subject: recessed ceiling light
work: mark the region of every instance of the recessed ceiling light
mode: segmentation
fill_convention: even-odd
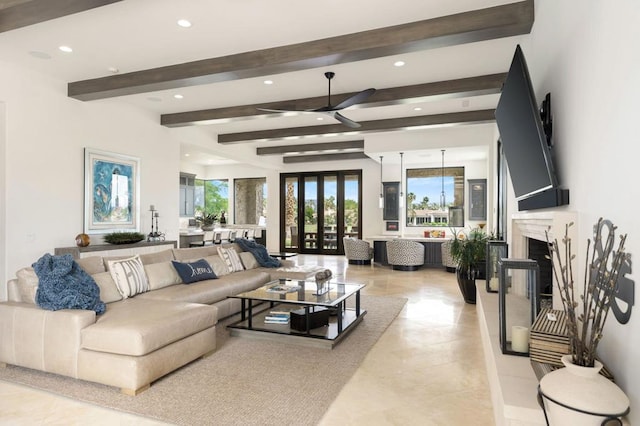
[[[394,61],[394,66],[399,67],[401,67],[405,65],[405,62],[400,60],[395,62]]]
[[[48,54],[44,52],[38,51],[30,51],[29,54],[30,55],[33,57],[40,59],[51,59],[51,56]]]
[[[322,117],[317,117],[318,122],[319,121],[323,121],[325,119]]]
[[[414,107],[413,110],[416,111],[420,111],[423,109],[420,107]]]
[[[74,51],[73,50],[71,47],[65,45],[61,45],[60,47],[59,45],[59,50],[66,53],[70,53]]]
[[[177,21],[177,23],[180,27],[187,28],[191,27],[192,25],[192,24],[189,20],[183,19],[181,19]]]
[[[109,66],[108,71],[114,74],[119,73],[119,69],[115,67],[110,67]]]
[[[176,99],[183,99],[184,97],[183,95],[179,94],[175,94],[174,97]]]
[[[189,157],[191,155],[189,153],[185,153],[184,155],[185,157]]]
[[[266,85],[272,85],[273,83],[273,81],[271,80],[264,80],[263,84],[264,83]]]

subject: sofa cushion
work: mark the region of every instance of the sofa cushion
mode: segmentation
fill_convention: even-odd
[[[82,269],[90,275],[96,274],[101,272],[105,272],[106,270],[105,266],[103,262],[102,257],[98,256],[90,256],[90,257],[75,259],[75,260]]]
[[[21,268],[16,274],[18,281],[18,291],[20,296],[21,302],[35,304],[35,297],[39,282],[39,280],[33,268],[31,267]]]
[[[142,264],[138,254],[132,257],[119,260],[110,260],[108,263],[108,268],[114,280],[119,291],[123,298],[131,297],[149,290],[148,281]]]
[[[187,261],[196,260],[217,254],[216,246],[212,245],[207,246],[191,248],[173,249],[174,260],[183,261]]]
[[[254,255],[250,252],[243,252],[239,253],[240,260],[241,260],[243,265],[246,270],[254,269],[260,266],[260,265]]]
[[[215,274],[219,277],[230,274],[230,272],[226,262],[217,255],[209,256],[204,259],[212,266],[212,267]]]
[[[97,318],[95,323],[83,329],[81,333],[81,348],[89,350],[135,356],[141,356],[166,346],[171,343],[192,335],[215,325],[217,321],[217,307],[188,303],[132,298],[108,305],[107,312]]]
[[[221,277],[215,280],[206,280],[187,285],[183,284],[168,287],[139,295],[135,299],[142,298],[148,300],[153,300],[176,301],[209,304],[213,304],[225,300],[227,297],[236,295],[242,292],[255,289],[271,281],[271,277],[268,273],[258,270],[252,270],[250,271],[235,272]]]
[[[149,285],[149,290],[155,290],[166,287],[171,285],[180,284],[183,282],[176,270],[173,266],[171,261],[162,262],[149,264],[145,264],[144,268]]]
[[[184,283],[189,284],[200,281],[212,279],[217,279],[217,277],[209,263],[205,259],[201,259],[194,262],[184,262],[172,261],[173,266]]]
[[[158,263],[165,262],[169,262],[174,259],[173,250],[171,249],[161,251],[152,253],[140,254],[140,259],[144,266],[145,265]]]
[[[93,274],[92,277],[100,289],[100,299],[106,303],[110,303],[122,300],[122,296],[118,290],[115,282],[112,277],[110,272],[100,272],[102,273]]]
[[[243,271],[244,267],[236,251],[233,247],[222,247],[218,246],[217,249],[219,255],[225,262],[230,272]]]

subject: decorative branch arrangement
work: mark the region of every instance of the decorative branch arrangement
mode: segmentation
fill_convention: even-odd
[[[561,298],[567,317],[567,328],[573,363],[580,366],[593,367],[598,343],[602,337],[603,330],[616,289],[621,268],[630,256],[623,250],[627,234],[621,235],[617,250],[614,249],[616,227],[610,221],[600,218],[594,227],[594,243],[592,248],[591,240],[587,240],[587,254],[585,262],[585,275],[582,292],[579,296],[580,303],[576,298],[573,273],[573,261],[576,257],[572,252],[571,240],[568,233],[573,222],[565,226],[565,235],[562,241],[564,248],[561,252],[557,239],[549,242],[549,234],[545,232],[550,255],[546,257],[552,261],[554,277],[560,291]],[[603,241],[604,228],[608,229],[608,234]]]

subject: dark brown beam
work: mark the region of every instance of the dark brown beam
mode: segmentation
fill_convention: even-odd
[[[82,100],[91,100],[233,80],[307,69],[447,46],[525,34],[530,32],[534,19],[534,0],[519,2],[415,22],[312,41],[167,66],[112,76],[68,83],[68,96]]]
[[[0,32],[4,32],[73,14],[81,12],[98,7],[118,2],[123,0],[31,0],[0,9]]]
[[[499,93],[506,77],[506,73],[487,75],[399,87],[379,89],[365,101],[350,108],[363,108],[402,104],[407,103],[410,98],[417,101],[435,97],[448,98],[476,96]],[[247,105],[161,115],[161,124],[168,127],[177,127],[208,124],[214,120],[237,118],[245,119],[252,116],[263,116],[268,113],[258,110],[258,108],[293,110],[303,110],[317,108],[326,104],[326,96],[250,105]],[[341,98],[345,99],[357,93],[334,94],[334,99]]]
[[[352,141],[335,142],[325,143],[317,143],[307,144],[291,145],[256,148],[256,155],[275,155],[296,152],[323,151],[330,150],[359,149],[364,149],[364,140],[356,140]]]
[[[370,158],[363,152],[353,152],[349,153],[322,154],[312,155],[308,155],[286,156],[283,157],[283,163],[295,163],[310,162],[327,161],[346,160],[359,159]]]
[[[400,130],[412,127],[427,126],[490,122],[495,120],[494,109],[480,110],[399,118],[360,122],[361,127],[357,129],[357,134],[374,132]],[[225,134],[218,134],[218,143],[227,144],[252,141],[265,139],[270,140],[296,136],[321,135],[331,133],[339,134],[354,131],[340,124],[333,125],[311,126],[246,132]]]

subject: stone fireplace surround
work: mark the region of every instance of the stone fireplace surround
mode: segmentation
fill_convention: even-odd
[[[487,293],[483,284],[478,284],[477,289],[477,311],[496,425],[501,426],[522,426],[545,425],[544,415],[536,400],[538,381],[531,367],[530,358],[502,354],[499,341],[498,304],[498,293]],[[509,258],[522,259],[528,257],[528,238],[546,241],[545,231],[549,231],[549,239],[562,239],[565,232],[565,225],[571,222],[575,225],[569,228],[569,236],[576,242],[578,225],[576,212],[564,211],[520,212],[512,215],[511,220],[509,251]],[[561,309],[561,304],[555,284],[553,290],[554,309]]]

